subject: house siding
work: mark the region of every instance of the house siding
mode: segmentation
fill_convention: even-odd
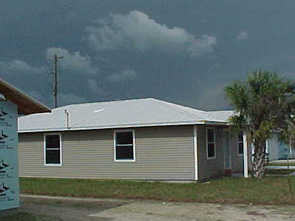
[[[47,177],[70,178],[86,178],[109,179],[127,179],[172,180],[194,180],[193,126],[169,126],[165,127],[157,127],[135,128],[135,150],[136,162],[114,162],[114,150],[113,129],[103,130],[75,131],[62,132],[63,160],[63,165],[59,167],[48,166],[44,166],[44,155],[43,151],[44,147],[43,133],[23,133],[19,134],[19,155],[20,167],[19,169],[21,177]]]
[[[208,128],[204,125],[202,125],[197,127],[198,139],[198,168],[199,180],[222,175],[224,174],[224,152],[222,140],[222,128],[215,127],[216,141],[216,158],[212,159],[207,159],[206,144],[206,128]]]
[[[229,140],[228,141],[230,153],[230,157],[231,161],[230,163],[231,167],[231,171],[234,173],[243,173],[244,169],[244,160],[243,155],[238,155],[238,135],[235,133],[228,130],[228,128],[220,127],[215,127],[216,139],[216,158],[212,159],[207,159],[206,144],[206,128],[211,126],[202,125],[198,127],[198,166],[199,180],[214,177],[221,176],[225,175],[225,164],[224,160],[226,140],[222,138],[228,135]],[[249,143],[248,145],[248,165],[251,169],[251,151]],[[224,130],[228,131],[227,135]]]
[[[243,155],[239,155],[238,152],[238,135],[235,133],[231,133],[230,136],[230,144],[232,155],[231,154],[232,166],[232,172],[235,173],[242,173],[244,168],[244,163]]]

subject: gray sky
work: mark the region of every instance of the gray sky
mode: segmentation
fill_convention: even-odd
[[[60,67],[60,91],[59,98],[62,105],[73,103],[151,97],[208,110],[230,109],[224,97],[223,88],[234,80],[245,79],[247,73],[259,68],[275,71],[295,80],[295,58],[294,45],[295,37],[294,23],[295,0],[262,0],[258,1],[250,0],[148,0],[52,0],[48,1],[32,0],[21,1],[11,0],[1,4],[0,12],[0,77],[11,83],[47,105],[52,106],[52,75],[48,74],[52,71],[52,58],[55,53],[64,57]]]

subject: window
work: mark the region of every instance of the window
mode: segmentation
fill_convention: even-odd
[[[44,135],[44,155],[45,165],[47,165],[60,166],[62,163],[61,158],[62,160],[61,143],[61,135],[59,134],[46,134],[48,135]]]
[[[212,159],[216,157],[216,143],[215,139],[216,139],[215,135],[215,131],[214,128],[208,128],[206,129],[207,145],[207,157],[208,159]]]
[[[125,130],[123,131],[115,131],[114,134],[114,142],[115,146],[114,157],[115,161],[135,161],[135,144],[134,139],[135,141],[134,131],[132,130]]]
[[[238,135],[238,155],[243,155],[244,150],[243,141],[243,132],[240,132]]]

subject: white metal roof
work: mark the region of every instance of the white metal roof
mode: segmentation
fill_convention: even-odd
[[[210,118],[215,119],[219,121],[224,121],[228,122],[230,117],[236,114],[235,111],[210,111],[208,112],[210,117]]]
[[[217,112],[207,112],[155,99],[151,98],[140,99],[93,103],[75,104],[61,107],[54,109],[49,113],[34,114],[26,116],[19,117],[18,122],[19,127],[18,129],[19,133],[30,132],[55,131],[74,130],[103,129],[112,128],[122,128],[135,127],[154,126],[177,125],[186,125],[212,123],[213,124],[226,124],[229,113],[223,111],[219,113]]]

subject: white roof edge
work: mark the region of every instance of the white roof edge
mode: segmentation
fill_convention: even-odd
[[[201,125],[208,124],[212,125],[216,124],[221,125],[229,125],[227,124],[229,123],[220,121],[221,122],[215,121],[197,121],[193,122],[190,121],[186,122],[181,122],[161,123],[141,124],[116,125],[103,126],[89,127],[75,127],[65,128],[67,127],[61,128],[50,128],[44,129],[44,128],[29,130],[18,130],[18,133],[22,133],[41,132],[47,132],[64,131],[68,131],[87,130],[100,130],[105,129],[128,128],[132,127],[136,128],[145,127],[164,126],[179,126],[184,125],[182,126],[189,125]]]

